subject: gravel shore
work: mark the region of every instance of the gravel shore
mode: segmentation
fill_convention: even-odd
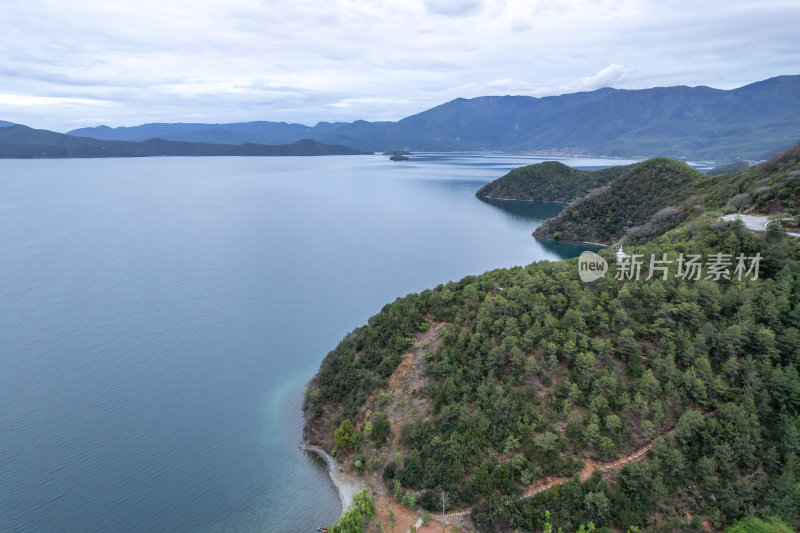
[[[342,513],[350,506],[353,500],[354,495],[364,489],[366,485],[360,480],[354,476],[341,470],[341,466],[323,449],[318,446],[302,442],[299,447],[306,452],[313,453],[317,455],[324,460],[328,468],[329,475],[338,492],[342,505]]]

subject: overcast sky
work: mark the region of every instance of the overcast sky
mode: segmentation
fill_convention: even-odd
[[[800,2],[796,0],[608,0],[406,0],[396,1],[342,0],[0,0],[0,119],[61,131],[89,125],[133,125],[148,122],[227,122],[266,120],[313,124],[319,121],[396,120],[458,97],[515,94],[545,96],[605,87],[634,88],[677,85],[703,85],[727,89],[781,74],[800,74]]]

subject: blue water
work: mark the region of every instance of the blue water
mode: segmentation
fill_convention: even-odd
[[[87,160],[0,160],[0,522],[0,532],[199,532],[312,531],[335,520],[341,506],[323,469],[300,450],[303,389],[324,356],[346,334],[394,298],[489,269],[577,255],[581,247],[538,242],[529,235],[537,224],[560,211],[560,205],[478,201],[473,194],[482,184],[534,159],[517,157],[425,154],[405,163],[393,163],[383,156],[283,158],[163,158]],[[577,160],[592,168],[613,163],[600,160]]]

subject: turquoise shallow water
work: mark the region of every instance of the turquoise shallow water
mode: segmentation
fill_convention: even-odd
[[[0,532],[110,532],[313,531],[337,518],[339,501],[322,467],[300,451],[302,391],[324,356],[348,332],[398,296],[489,269],[577,255],[581,247],[533,240],[532,228],[560,210],[560,205],[478,201],[473,194],[481,185],[532,159],[506,156],[423,154],[406,163],[392,163],[384,156],[281,158],[165,158],[86,160],[0,160],[0,492]],[[578,160],[587,167],[607,166],[607,160]]]

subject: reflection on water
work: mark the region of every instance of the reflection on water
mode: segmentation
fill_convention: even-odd
[[[494,207],[506,214],[513,217],[530,221],[534,223],[540,223],[547,219],[557,216],[564,208],[568,204],[559,202],[539,202],[527,201],[505,200],[489,198],[480,198],[481,201]]]

